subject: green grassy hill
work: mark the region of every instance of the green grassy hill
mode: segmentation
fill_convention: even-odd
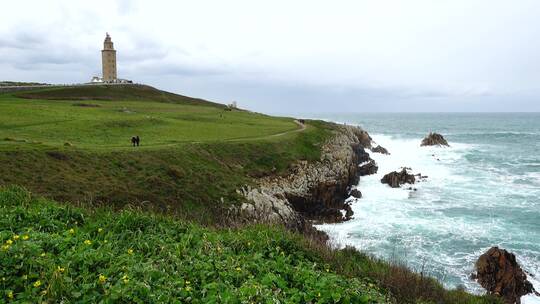
[[[225,105],[208,101],[201,99],[189,97],[159,90],[150,86],[134,84],[132,85],[92,85],[64,87],[55,87],[29,92],[19,93],[16,95],[23,98],[32,99],[61,100],[95,100],[118,101],[145,101],[162,102],[189,105],[206,105],[225,109]]]
[[[58,88],[7,95],[0,97],[0,137],[5,140],[0,143],[0,149],[24,141],[50,146],[63,146],[66,142],[79,148],[104,150],[128,148],[131,136],[140,135],[144,148],[185,143],[221,141],[264,137],[298,129],[298,125],[289,118],[277,118],[245,111],[226,111],[223,105],[164,92],[145,86],[91,86]]]
[[[24,186],[33,192],[56,200],[90,204],[112,204],[120,207],[127,203],[138,204],[180,214],[209,223],[219,220],[223,207],[242,200],[236,193],[236,189],[253,182],[252,177],[284,173],[291,163],[299,159],[317,160],[320,154],[319,147],[331,132],[331,126],[321,122],[309,122],[304,130],[290,118],[273,117],[239,110],[229,111],[222,105],[161,91],[145,86],[121,85],[52,88],[20,93],[0,94],[0,163],[4,172],[0,176],[0,185],[16,184]],[[141,147],[131,147],[130,139],[135,134],[141,137]]]

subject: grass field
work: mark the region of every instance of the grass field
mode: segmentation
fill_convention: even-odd
[[[153,90],[130,87],[115,86],[102,88],[91,86],[91,87],[51,89],[34,92],[5,95],[0,98],[0,139],[0,149],[11,149],[13,145],[20,147],[28,146],[33,147],[45,146],[52,147],[60,147],[67,143],[82,149],[96,149],[105,150],[129,148],[131,136],[138,135],[142,138],[142,147],[149,148],[174,144],[260,138],[294,130],[299,127],[289,118],[277,118],[245,111],[226,111],[223,106],[187,97],[168,97],[159,91],[152,97]],[[124,90],[132,90],[132,99]],[[74,90],[82,91],[75,95]]]
[[[223,105],[161,91],[145,86],[88,86],[83,87],[49,88],[35,91],[0,95],[0,161],[4,174],[0,175],[0,184],[7,185],[12,184],[23,185],[33,192],[56,200],[82,203],[114,205],[120,207],[126,204],[141,204],[171,212],[175,212],[210,223],[216,220],[209,212],[221,217],[221,208],[243,200],[236,193],[236,189],[253,183],[253,177],[285,173],[290,164],[299,159],[319,160],[320,146],[331,133],[331,126],[322,122],[312,121],[303,129],[291,118],[272,117],[240,110],[228,111]],[[130,139],[135,134],[141,137],[141,147],[131,147]]]

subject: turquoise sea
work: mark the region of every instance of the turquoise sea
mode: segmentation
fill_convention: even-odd
[[[388,113],[382,114],[340,114],[320,116],[318,118],[360,126],[369,132],[375,141],[388,149],[391,155],[371,154],[379,166],[379,174],[363,177],[358,186],[364,197],[353,203],[355,218],[347,223],[318,226],[330,234],[337,246],[352,245],[377,257],[404,262],[416,270],[424,270],[443,281],[449,287],[463,286],[473,292],[482,293],[481,287],[469,278],[477,258],[491,246],[499,246],[514,253],[536,288],[540,291],[540,113],[507,113],[487,114],[463,113],[439,114]],[[414,186],[418,190],[394,189],[380,183],[381,176],[403,166],[411,167],[413,172],[428,176],[427,180]],[[450,143],[450,148],[420,147],[421,139],[432,130],[444,135]],[[523,303],[540,303],[540,299],[532,296],[523,297]]]

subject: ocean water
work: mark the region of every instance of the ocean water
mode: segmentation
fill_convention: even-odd
[[[540,114],[393,114],[357,114],[324,116],[320,118],[343,123],[359,125],[370,133],[374,141],[388,149],[391,155],[370,153],[379,165],[379,174],[362,177],[358,185],[364,197],[353,203],[354,219],[345,223],[317,226],[329,234],[337,246],[352,245],[363,251],[382,258],[404,262],[412,268],[425,271],[439,279],[448,287],[464,286],[467,290],[477,293],[484,293],[483,289],[468,277],[473,272],[476,259],[491,246],[498,246],[515,253],[523,269],[529,273],[529,279],[540,291]],[[380,183],[382,176],[403,166],[411,167],[413,172],[428,176],[427,180],[413,185],[418,190],[394,189]],[[429,147],[420,147],[421,139],[431,131],[435,131],[444,135],[450,144],[451,148]],[[540,303],[540,297],[528,296],[522,299],[524,303]]]

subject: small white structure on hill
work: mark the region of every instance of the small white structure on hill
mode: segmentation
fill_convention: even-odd
[[[92,76],[91,83],[103,83],[103,78],[102,78],[98,76],[94,76],[93,78]]]

